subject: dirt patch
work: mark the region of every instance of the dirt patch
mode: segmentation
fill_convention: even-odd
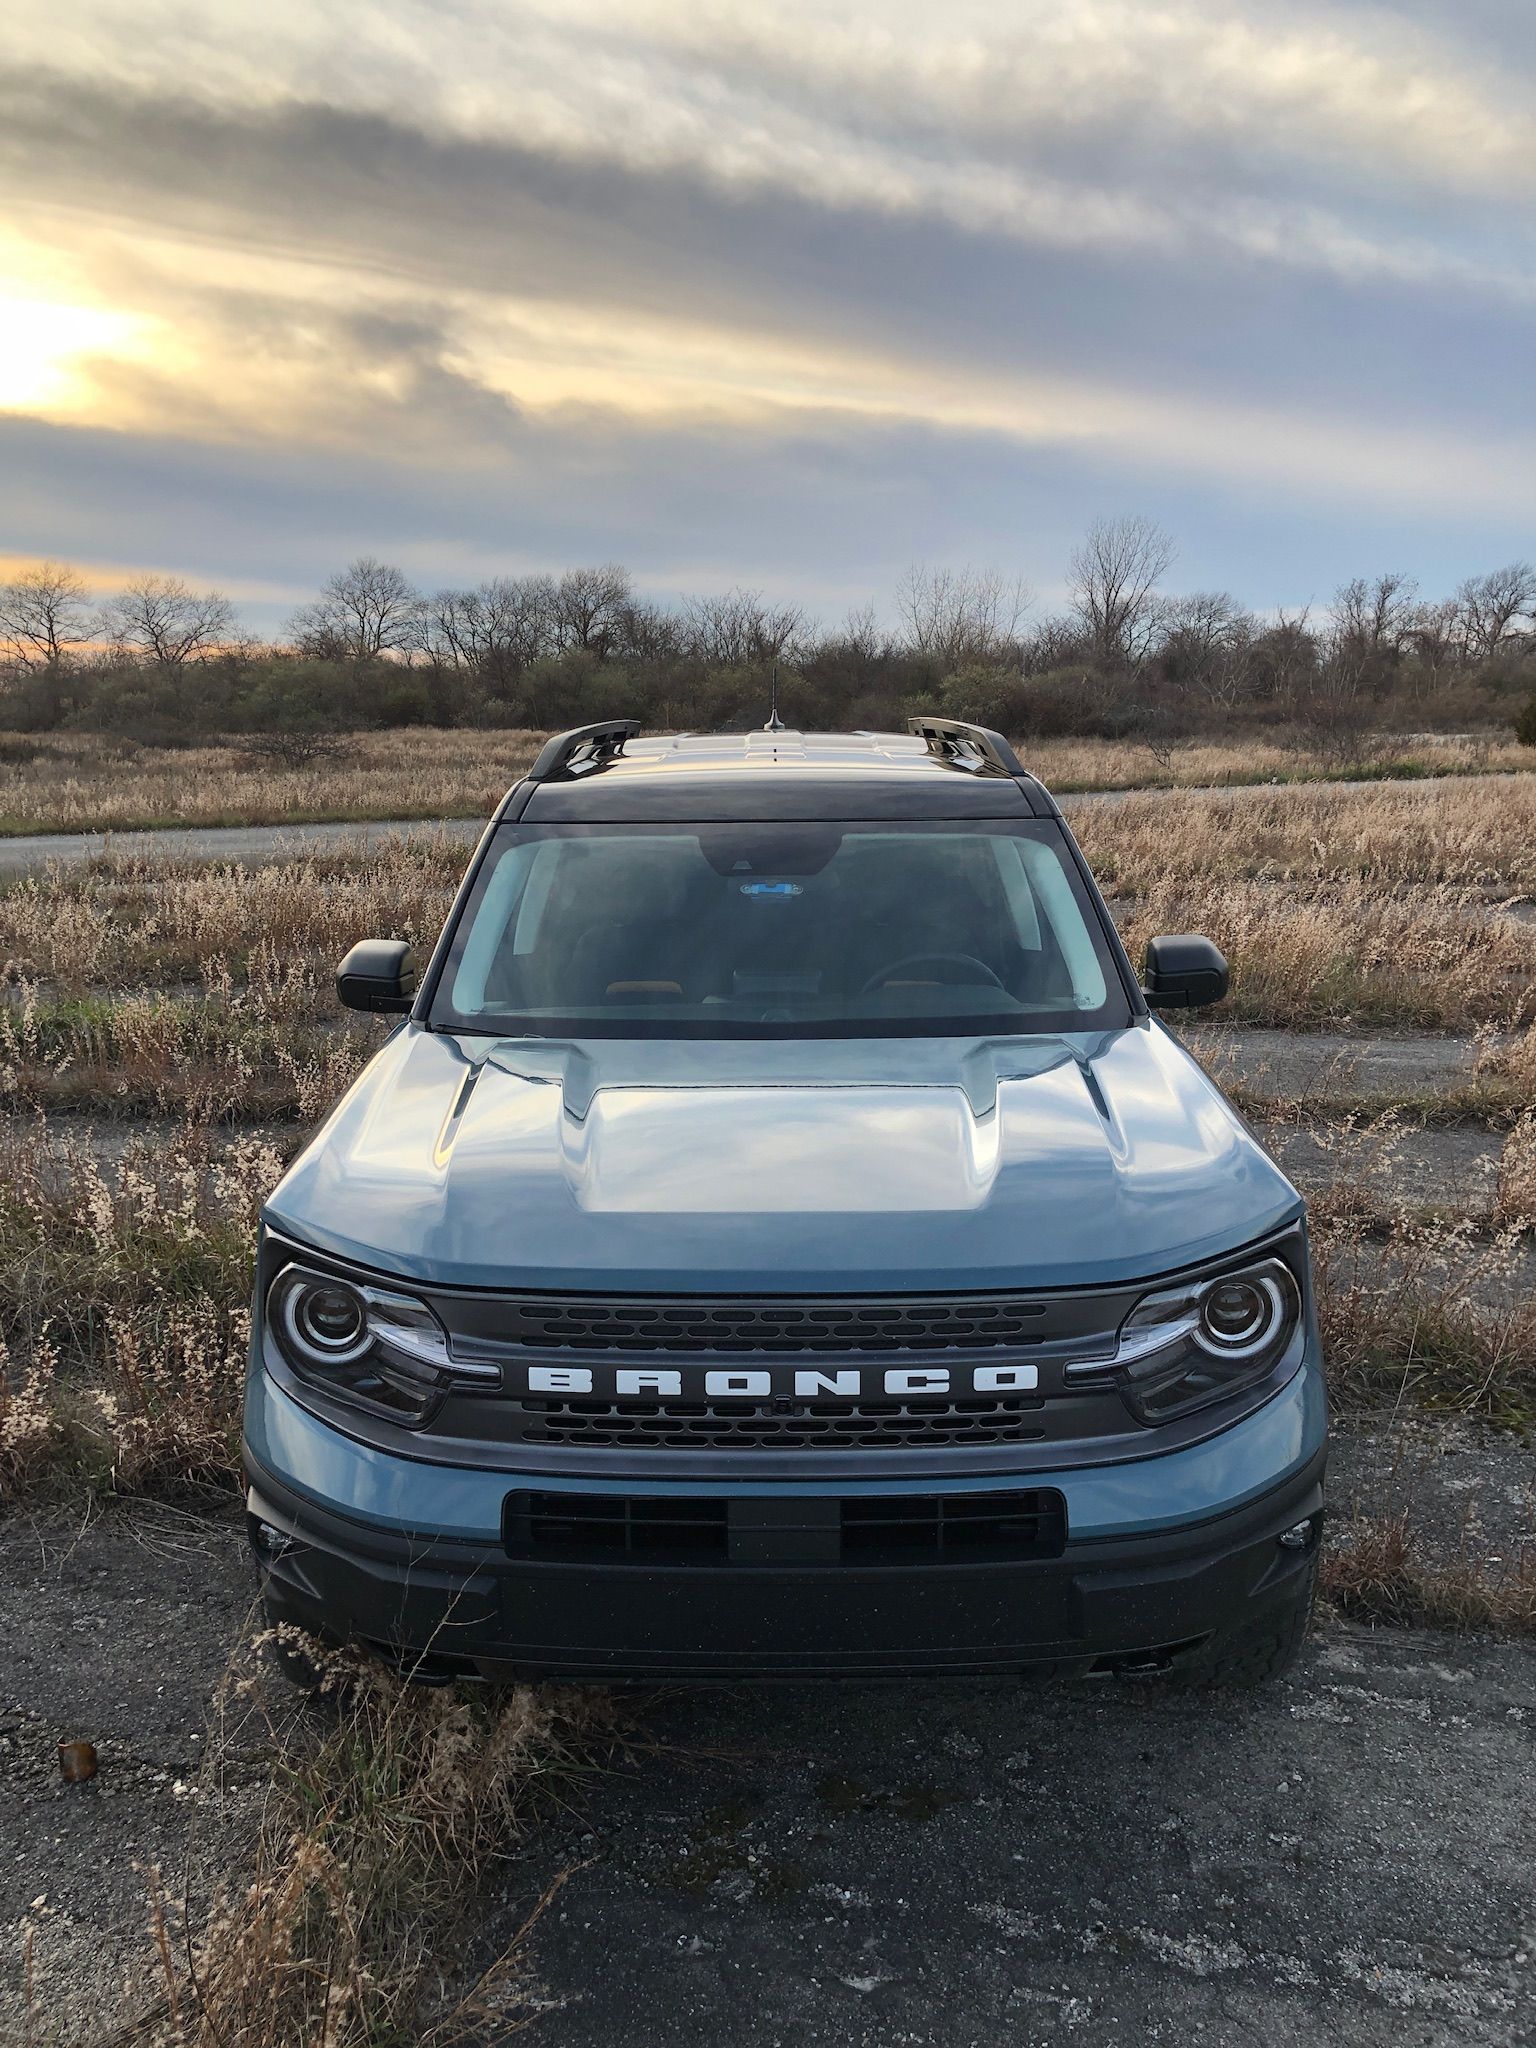
[[[1335,1432],[1329,1475],[1330,1509],[1336,1526],[1355,1516],[1371,1521],[1406,1514],[1425,1559],[1434,1564],[1466,1563],[1486,1574],[1514,1564],[1526,1547],[1536,1545],[1536,1445],[1511,1433],[1448,1417],[1431,1420],[1390,1414],[1351,1416],[1348,1426]]]
[[[1499,1160],[1504,1135],[1472,1126],[1431,1127],[1401,1130],[1390,1145],[1374,1153],[1354,1147],[1346,1166],[1338,1149],[1340,1125],[1320,1119],[1306,1122],[1267,1122],[1255,1126],[1261,1141],[1296,1186],[1309,1195],[1336,1182],[1342,1171],[1380,1203],[1443,1211],[1484,1220],[1491,1214],[1497,1193]]]
[[[147,1871],[158,1864],[175,1895],[188,1883],[205,1894],[245,1842],[267,1782],[267,1757],[260,1745],[250,1749],[243,1774],[238,1726],[226,1728],[225,1762],[217,1788],[205,1785],[203,1764],[230,1655],[245,1631],[253,1591],[238,1514],[203,1517],[142,1505],[84,1527],[55,1518],[0,1525],[0,1638],[5,1644],[0,1711],[0,2040],[24,2040],[24,1946],[30,1928],[41,2010],[64,2040],[100,2039],[126,1976],[146,1961]],[[90,1782],[66,1787],[59,1774],[57,1744],[78,1737],[95,1744],[100,1767]]]
[[[1480,1046],[1472,1036],[1406,1035],[1325,1032],[1309,1033],[1198,1022],[1171,1026],[1223,1087],[1240,1086],[1254,1094],[1291,1100],[1386,1097],[1405,1101],[1427,1092],[1446,1091],[1471,1081]]]

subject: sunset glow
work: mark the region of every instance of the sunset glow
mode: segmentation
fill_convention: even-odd
[[[64,304],[36,298],[0,295],[0,411],[36,412],[66,417],[79,408],[84,396],[87,367],[94,358],[129,354],[140,343],[145,324],[132,314],[103,307]]]
[[[620,557],[650,584],[766,582],[833,607],[920,557],[1008,562],[1045,587],[1072,533],[1098,512],[1135,506],[1179,530],[1189,578],[1268,603],[1316,600],[1343,550],[1441,582],[1526,548],[1536,509],[1536,410],[1528,403],[1536,284],[1536,18],[1510,0],[1286,8],[1187,0],[1149,11],[1118,0],[960,0],[938,20],[915,0],[790,0],[772,12],[735,0],[701,10],[663,0],[389,0],[368,9],[279,0],[260,20],[231,7],[65,0],[64,19],[23,16],[9,33],[0,98],[10,149],[0,160],[0,553],[120,560],[147,518],[166,569],[295,590],[359,549],[399,554],[425,573]]]

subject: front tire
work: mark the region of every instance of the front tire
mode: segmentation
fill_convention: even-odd
[[[1195,1663],[1173,1676],[1172,1683],[1194,1690],[1252,1690],[1280,1678],[1295,1665],[1305,1639],[1314,1606],[1317,1568],[1315,1555],[1308,1563],[1301,1588],[1294,1598],[1218,1636]]]

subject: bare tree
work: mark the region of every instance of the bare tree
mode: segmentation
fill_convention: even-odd
[[[688,651],[699,659],[721,667],[761,666],[772,661],[792,659],[807,630],[807,618],[799,606],[767,604],[761,592],[734,588],[719,596],[690,599],[684,607],[684,628]]]
[[[496,578],[468,591],[441,590],[422,610],[421,642],[435,661],[473,674],[489,684],[508,681],[553,644],[553,581],[546,577]]]
[[[103,605],[100,621],[102,631],[114,647],[165,668],[177,669],[222,650],[238,633],[234,609],[228,598],[216,590],[198,591],[177,577],[145,575],[127,584]]]
[[[686,626],[675,612],[668,611],[649,601],[631,597],[615,608],[612,619],[612,639],[609,651],[629,660],[651,664],[674,662],[682,656]]]
[[[1536,566],[1524,561],[1515,561],[1487,574],[1465,580],[1456,593],[1467,657],[1475,661],[1489,658],[1499,649],[1520,617],[1536,619]]]
[[[1408,676],[1414,696],[1423,697],[1432,694],[1441,685],[1445,672],[1467,657],[1467,613],[1458,597],[1444,600],[1423,602],[1413,607],[1405,635],[1417,658]]]
[[[1373,579],[1355,578],[1339,587],[1330,610],[1330,629],[1324,647],[1324,656],[1311,693],[1314,721],[1322,715],[1318,708],[1328,704],[1339,734],[1346,735],[1350,718],[1359,718],[1359,710],[1344,711],[1386,694],[1397,680],[1403,656],[1412,643],[1419,611],[1414,580],[1398,572],[1386,572]],[[1364,745],[1357,734],[1350,744]]]
[[[1213,705],[1228,710],[1247,693],[1251,679],[1251,653],[1257,630],[1254,617],[1227,592],[1197,592],[1161,603],[1157,620],[1159,665],[1167,681],[1176,687],[1200,693]]]
[[[1356,577],[1339,588],[1331,611],[1335,632],[1343,648],[1359,653],[1396,656],[1402,649],[1414,624],[1417,582],[1399,572],[1387,572],[1370,581]]]
[[[913,564],[897,584],[896,604],[910,651],[933,658],[945,670],[955,670],[964,664],[997,660],[1010,650],[1020,622],[1032,599],[1021,579],[1009,579],[994,570],[934,568]]]
[[[631,599],[631,580],[627,571],[614,563],[593,568],[575,569],[563,573],[554,588],[552,612],[560,649],[576,648],[607,652],[622,609]]]
[[[1139,663],[1147,652],[1155,633],[1157,617],[1157,586],[1177,553],[1172,539],[1155,521],[1139,516],[1111,520],[1096,519],[1069,561],[1069,592],[1071,607],[1094,653],[1107,663]]]
[[[0,588],[0,644],[13,665],[29,670],[57,671],[72,651],[90,638],[89,593],[81,576],[70,566],[47,560],[23,571]]]
[[[302,651],[327,658],[369,660],[408,650],[419,641],[422,599],[400,568],[363,556],[335,574],[322,587],[320,596],[294,614],[288,630]]]
[[[886,650],[888,640],[880,627],[874,604],[866,603],[850,610],[841,637],[844,648],[866,667],[874,664]]]
[[[1320,653],[1317,637],[1311,626],[1308,607],[1293,613],[1281,606],[1271,623],[1257,627],[1249,652],[1252,667],[1254,695],[1271,700],[1297,700],[1310,689],[1318,669]]]

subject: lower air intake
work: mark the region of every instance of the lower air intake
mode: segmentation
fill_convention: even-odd
[[[509,1555],[550,1562],[645,1565],[751,1565],[975,1563],[1057,1558],[1066,1546],[1066,1517],[1064,1496],[1051,1488],[1024,1491],[912,1496],[875,1495],[846,1499],[819,1497],[711,1497],[543,1492],[513,1493],[506,1502],[504,1533]]]

